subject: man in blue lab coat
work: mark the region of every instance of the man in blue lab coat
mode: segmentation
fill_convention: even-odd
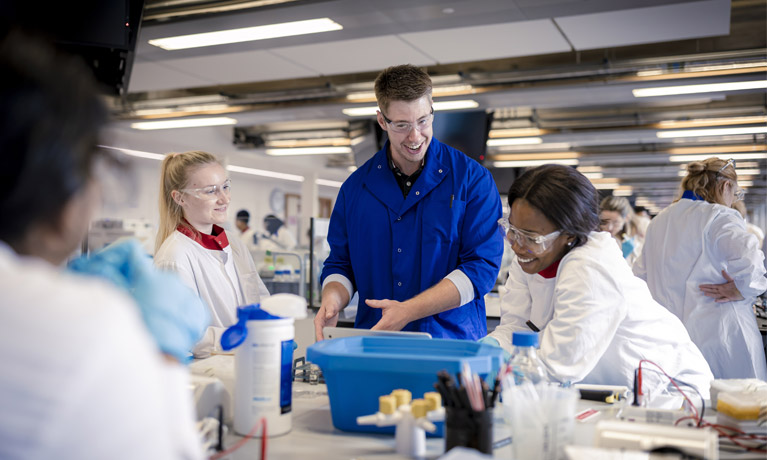
[[[376,78],[375,89],[378,105],[377,122],[389,136],[384,148],[352,174],[341,187],[331,218],[328,239],[331,251],[322,271],[322,303],[314,322],[317,340],[323,339],[322,327],[336,325],[340,313],[356,290],[360,295],[355,327],[397,331],[423,331],[442,338],[478,339],[486,334],[485,294],[490,291],[498,274],[503,250],[503,237],[497,224],[502,212],[499,194],[489,171],[463,153],[432,138],[432,83],[427,73],[411,64],[387,68]]]

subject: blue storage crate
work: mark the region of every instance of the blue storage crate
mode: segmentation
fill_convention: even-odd
[[[465,361],[473,372],[484,378],[493,377],[501,367],[504,352],[499,348],[474,342],[461,340],[362,336],[319,341],[307,349],[307,360],[321,367],[327,385],[333,425],[340,430],[360,432],[393,433],[395,427],[378,427],[374,425],[357,425],[356,417],[378,412],[378,398],[396,389],[408,389],[413,395],[413,399],[422,398],[425,392],[434,391],[434,384],[438,380],[437,373],[443,369],[455,376]],[[442,436],[443,424],[437,423],[438,431],[431,436]]]

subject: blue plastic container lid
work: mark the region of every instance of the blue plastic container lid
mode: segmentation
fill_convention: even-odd
[[[252,305],[241,306],[237,308],[237,313],[238,321],[260,320],[285,319],[271,314],[265,310],[261,309],[260,304],[250,304]]]
[[[539,337],[537,332],[529,331],[520,331],[512,333],[512,346],[531,347],[538,347],[539,343]]]
[[[226,351],[233,349],[243,343],[247,336],[248,331],[246,323],[250,320],[277,320],[285,318],[275,316],[260,308],[260,304],[251,304],[253,305],[242,306],[237,308],[238,321],[224,331],[220,339],[222,349]]]

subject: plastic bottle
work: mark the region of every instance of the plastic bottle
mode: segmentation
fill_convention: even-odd
[[[516,385],[521,385],[525,380],[534,384],[548,381],[544,366],[537,356],[537,349],[539,342],[538,333],[530,331],[521,331],[512,333],[512,344],[514,347],[509,363],[511,365]]]

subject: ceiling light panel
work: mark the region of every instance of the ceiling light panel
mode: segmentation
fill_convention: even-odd
[[[235,29],[163,38],[149,40],[149,44],[168,50],[176,50],[211,46],[252,41],[291,36],[311,34],[339,30],[344,27],[329,18],[314,19]]]
[[[749,134],[758,134],[767,133],[767,126],[759,126],[757,127],[722,128],[695,130],[681,130],[659,131],[655,134],[659,138],[669,138],[692,137],[719,136],[725,136]]]
[[[204,127],[212,126],[233,125],[237,123],[237,119],[226,117],[213,117],[211,118],[199,118],[179,119],[132,123],[131,128],[139,130],[151,130],[170,129],[181,128]]]
[[[458,100],[456,101],[435,101],[433,104],[434,111],[454,110],[475,108],[479,107],[478,101],[470,100]],[[342,112],[348,116],[369,116],[376,115],[377,111],[379,110],[377,106],[370,106],[366,107],[355,107],[343,109]]]
[[[286,148],[266,149],[265,153],[268,155],[277,156],[313,155],[338,154],[347,154],[352,153],[352,149],[349,147],[308,147],[304,148]]]
[[[767,80],[720,83],[693,85],[686,85],[662,87],[633,89],[632,94],[636,97],[649,97],[675,95],[694,94],[698,93],[719,92],[759,89],[767,88]]]

